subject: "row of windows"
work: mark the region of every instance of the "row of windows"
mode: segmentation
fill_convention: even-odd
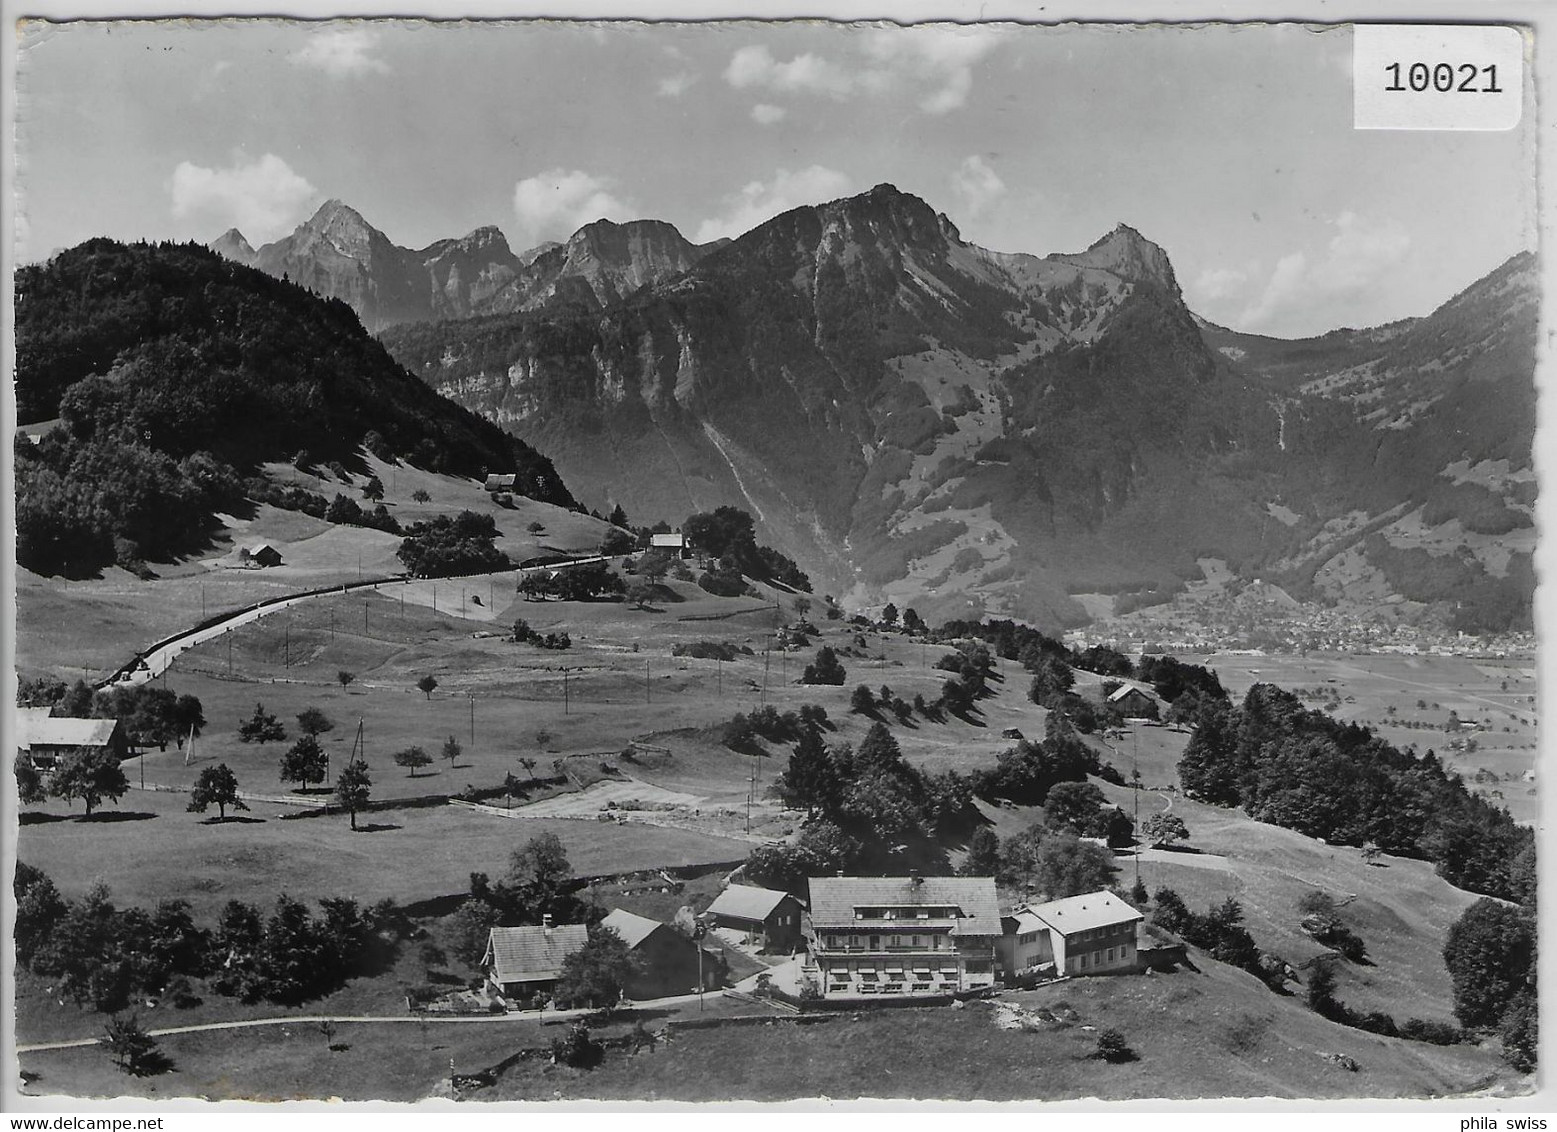
[[[882,950],[884,939],[886,948],[913,948],[934,950],[950,948],[949,938],[941,935],[873,935],[867,936],[830,934],[825,937],[826,946],[833,948],[849,947]]]
[[[1076,969],[1085,970],[1091,967],[1099,967],[1107,963],[1112,963],[1117,959],[1122,960],[1130,958],[1131,950],[1129,945],[1118,947],[1111,947],[1104,950],[1081,954],[1075,958]]]
[[[1117,935],[1131,928],[1131,925],[1112,925],[1106,927],[1082,931],[1072,938],[1077,941],[1087,941],[1101,939],[1107,936]]]
[[[900,919],[948,919],[957,917],[957,909],[950,907],[924,906],[879,907],[861,907],[854,908],[854,919],[881,919],[885,920]]]

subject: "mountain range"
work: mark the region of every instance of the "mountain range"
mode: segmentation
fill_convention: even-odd
[[[728,502],[752,512],[765,540],[789,553],[826,589],[864,604],[893,599],[934,615],[1003,614],[1054,626],[1083,622],[1081,594],[1160,600],[1217,558],[1243,577],[1275,580],[1299,594],[1487,628],[1527,623],[1532,585],[1535,259],[1521,254],[1423,319],[1288,342],[1210,325],[1187,308],[1165,251],[1123,224],[1080,253],[1042,256],[992,251],[963,240],[954,223],[922,200],[884,184],[858,196],[791,210],[726,243],[695,246],[664,222],[592,223],[564,243],[515,257],[494,228],[409,253],[334,201],[287,238],[253,252],[232,232],[217,249],[351,303],[396,359],[432,386],[547,453],[576,496],[600,507],[621,503],[636,522],[669,521]]]
[[[685,270],[722,242],[701,246],[690,243],[670,224],[649,219],[619,225],[603,219],[581,229],[564,244],[546,244],[515,255],[498,227],[483,226],[460,238],[442,239],[418,251],[398,246],[346,204],[332,199],[289,235],[255,250],[239,230],[231,229],[208,246],[225,257],[290,280],[320,294],[349,302],[370,332],[400,323],[491,314],[565,309],[600,310],[651,281]]]

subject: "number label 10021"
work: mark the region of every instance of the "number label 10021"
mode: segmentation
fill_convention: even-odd
[[[1383,67],[1390,80],[1383,89],[1389,92],[1420,92],[1501,94],[1504,89],[1498,85],[1497,64],[1481,66],[1469,63],[1453,64],[1446,62],[1431,64],[1418,62],[1407,65],[1396,62]]]

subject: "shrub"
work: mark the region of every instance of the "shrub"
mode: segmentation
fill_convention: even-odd
[[[1120,1063],[1135,1060],[1137,1056],[1130,1047],[1124,1035],[1116,1029],[1106,1029],[1099,1034],[1095,1051],[1092,1057],[1112,1063]]]
[[[582,1020],[572,1026],[564,1036],[553,1039],[551,1043],[551,1058],[553,1063],[578,1068],[589,1069],[599,1064],[603,1057],[603,1046],[591,1037],[589,1029]]]

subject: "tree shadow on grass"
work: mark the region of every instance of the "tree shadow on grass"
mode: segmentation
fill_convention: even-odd
[[[150,812],[130,811],[102,811],[87,815],[80,815],[77,820],[84,823],[112,823],[148,820],[155,819],[158,815]]]
[[[49,824],[80,819],[81,815],[73,814],[56,814],[34,811],[20,813],[18,819],[19,825],[23,826]]]
[[[264,824],[266,819],[254,817],[245,817],[237,815],[229,815],[225,817],[210,817],[202,820],[199,824],[209,826],[232,824],[250,825],[255,824]]]
[[[403,826],[393,823],[369,823],[358,825],[356,832],[363,833],[372,833],[399,830]]]

